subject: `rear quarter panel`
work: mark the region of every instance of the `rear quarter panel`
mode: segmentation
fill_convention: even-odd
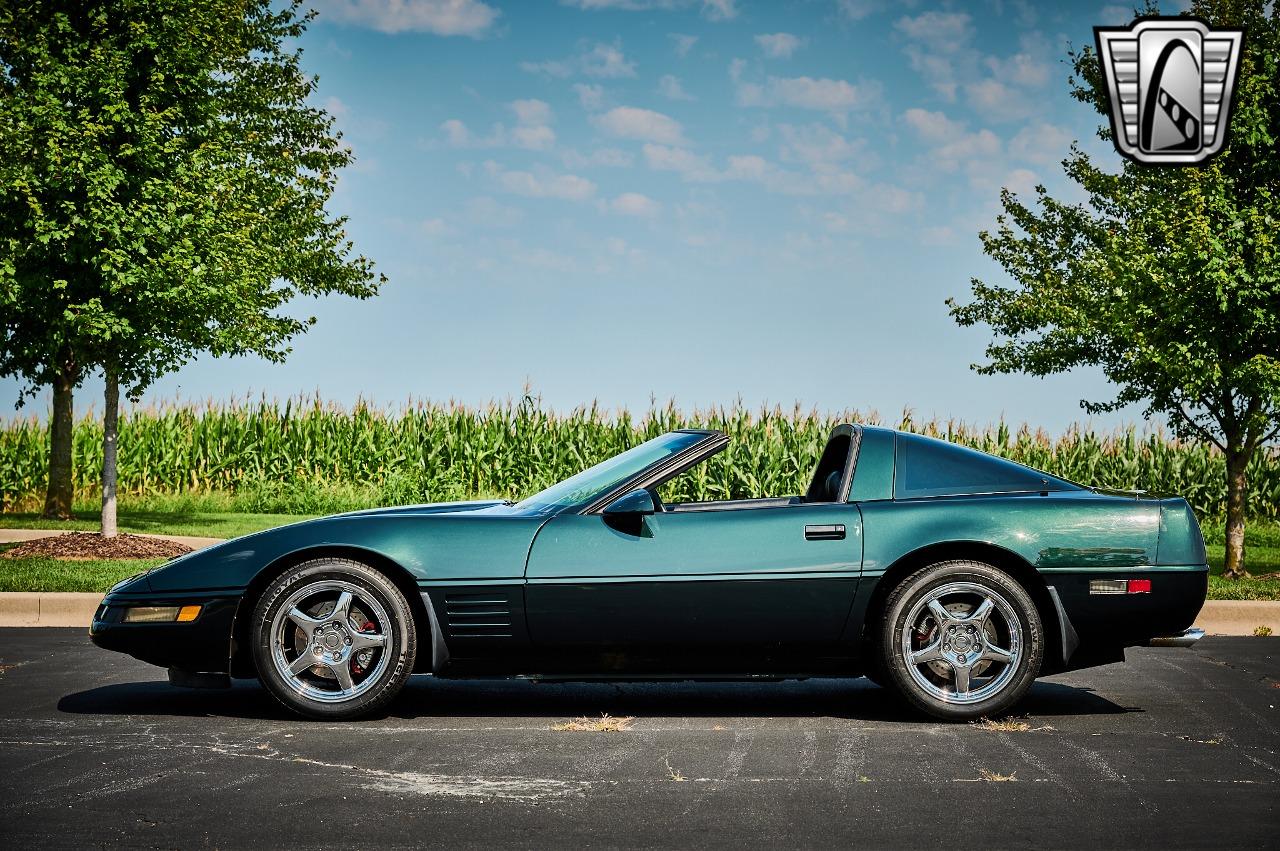
[[[1204,600],[1207,573],[1201,550],[1189,549],[1189,556],[1199,556],[1200,563],[1173,565],[1160,558],[1161,502],[1081,491],[1060,493],[975,496],[859,503],[864,523],[864,594],[860,590],[853,626],[860,631],[875,584],[895,565],[928,548],[960,543],[980,543],[1016,555],[1037,571],[1048,586],[1056,591],[1083,645],[1122,646],[1139,643],[1152,636],[1173,634],[1190,625]],[[1152,579],[1152,593],[1139,595],[1089,595],[1089,579],[1120,576]]]

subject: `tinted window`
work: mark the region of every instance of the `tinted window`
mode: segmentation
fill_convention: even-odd
[[[1068,482],[1024,466],[961,446],[915,435],[898,434],[895,482],[895,498],[967,494],[1072,490],[1078,487]]]
[[[546,511],[587,504],[658,462],[681,452],[699,442],[708,439],[704,433],[670,432],[634,447],[526,499],[514,506],[517,510]]]

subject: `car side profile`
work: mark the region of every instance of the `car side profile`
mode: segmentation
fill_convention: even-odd
[[[714,430],[678,430],[649,440],[518,503],[483,501],[376,509],[311,520],[236,539],[176,559],[111,588],[90,627],[94,643],[169,669],[174,685],[225,687],[232,678],[256,677],[284,705],[309,717],[339,719],[375,712],[393,699],[413,672],[446,677],[524,676],[545,679],[869,677],[932,716],[961,721],[1005,712],[1022,698],[1038,676],[1122,661],[1126,647],[1149,644],[1190,645],[1201,633],[1190,628],[1206,596],[1208,567],[1199,525],[1185,500],[1103,492],[959,445],[886,428],[848,424],[834,428],[803,495],[664,504],[663,487],[725,448],[730,439]]]

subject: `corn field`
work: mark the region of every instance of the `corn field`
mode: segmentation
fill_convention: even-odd
[[[314,399],[166,405],[129,410],[120,418],[119,485],[122,495],[227,492],[280,493],[302,489],[346,488],[345,498],[309,510],[488,496],[523,497],[654,435],[676,428],[696,426],[723,430],[733,439],[728,449],[672,484],[667,499],[714,499],[802,493],[829,431],[838,422],[880,423],[875,412],[848,411],[824,415],[798,408],[749,410],[740,405],[685,412],[669,404],[636,416],[627,411],[609,412],[593,404],[559,415],[528,398],[480,407],[419,402],[391,412],[360,403],[349,410]],[[1204,444],[1176,441],[1157,431],[1099,433],[1075,427],[1058,436],[1004,424],[980,430],[952,422],[914,422],[909,411],[893,426],[952,440],[1089,485],[1183,495],[1203,518],[1221,516],[1226,495],[1222,453]],[[0,421],[0,504],[9,506],[39,498],[45,486],[48,428],[32,417]],[[1251,517],[1280,518],[1280,451],[1261,452],[1249,469]],[[101,424],[89,415],[77,423],[74,435],[74,466],[78,493],[95,494],[101,467]]]

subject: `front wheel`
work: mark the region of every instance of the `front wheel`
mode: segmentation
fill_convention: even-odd
[[[936,717],[948,720],[968,720],[1003,713],[1024,696],[1038,674],[1045,649],[1042,624],[1034,603],[1023,587],[1009,575],[989,565],[971,561],[952,561],[932,565],[906,578],[889,596],[879,644],[882,662],[889,681],[912,705]]]
[[[300,564],[274,581],[264,592],[254,609],[253,621],[254,655],[261,682],[276,699],[295,712],[315,718],[342,720],[376,711],[395,697],[413,671],[416,652],[416,633],[412,613],[402,592],[381,573],[357,562],[332,557]]]

